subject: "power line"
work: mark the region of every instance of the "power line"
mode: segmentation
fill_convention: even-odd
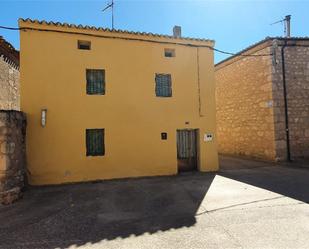
[[[271,52],[270,54],[247,54],[237,53],[227,52],[219,49],[213,48],[211,49],[213,50],[220,53],[235,56],[233,55],[244,56],[258,57],[265,56],[272,56]]]
[[[23,28],[16,28],[12,27],[0,26],[1,29],[14,30],[20,30]]]
[[[80,32],[71,32],[52,30],[45,29],[29,28],[21,28],[17,27],[17,28],[14,27],[0,26],[0,29],[15,30],[34,30],[44,32],[53,32],[68,33],[75,34],[92,36],[104,38],[118,39],[131,40],[141,41],[159,43],[173,44],[178,45],[182,45],[196,47],[206,47],[214,51],[224,54],[235,56],[235,55],[245,57],[257,57],[268,56],[272,56],[272,53],[266,54],[250,54],[234,53],[225,51],[206,45],[202,45],[184,44],[173,42],[167,42],[151,40],[146,40],[137,38],[133,38],[123,37],[125,38],[120,37],[108,36],[91,34],[87,34]]]

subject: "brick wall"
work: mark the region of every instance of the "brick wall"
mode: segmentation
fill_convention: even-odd
[[[270,160],[276,160],[276,149],[274,139],[274,124],[272,94],[272,73],[271,66],[272,62],[271,57],[240,57],[238,56],[216,66],[216,92],[217,114],[217,128],[218,148],[220,153],[229,154],[241,155]],[[271,52],[269,47],[265,46],[258,46],[255,50],[249,52],[259,54],[268,54]]]
[[[0,204],[7,204],[11,203],[20,197],[22,189],[24,185],[24,180],[26,163],[25,156],[25,137],[26,121],[25,116],[22,112],[16,111],[0,111]]]
[[[2,56],[0,56],[0,90],[1,88],[0,95],[0,111],[1,109],[8,110],[18,110],[20,109],[20,105],[19,80],[19,71],[15,66]]]
[[[309,39],[305,40],[291,40],[287,41],[287,47],[284,48],[287,94],[288,116],[288,120],[290,135],[290,151],[292,159],[300,159],[309,158]],[[273,92],[275,104],[274,112],[275,114],[275,133],[278,158],[286,159],[286,142],[285,125],[284,104],[283,91],[282,70],[281,49],[284,41],[278,41],[278,47],[276,51],[276,58],[277,64],[272,66],[273,76]]]

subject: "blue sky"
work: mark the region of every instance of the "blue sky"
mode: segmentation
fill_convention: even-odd
[[[270,25],[269,24],[284,18],[287,14],[292,14],[291,31],[293,36],[309,36],[309,1],[286,1],[273,0],[265,1],[236,1],[228,0],[224,1],[164,0],[115,0],[115,28],[133,31],[142,31],[166,34],[171,34],[174,25],[181,25],[183,36],[216,39],[216,48],[232,52],[237,52],[250,45],[268,36],[283,36],[283,24]],[[96,26],[111,27],[110,12],[102,13],[101,11],[109,0],[98,1],[84,0],[75,1],[71,0],[63,1],[58,0],[14,1],[8,1],[0,0],[1,11],[0,20],[0,26],[17,26],[18,17],[54,21]],[[19,48],[19,37],[17,31],[0,30],[0,34],[17,48]],[[216,53],[215,58],[216,62],[226,58],[226,55]]]

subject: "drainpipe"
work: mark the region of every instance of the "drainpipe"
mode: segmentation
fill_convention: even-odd
[[[285,40],[284,39],[284,44],[281,49],[281,53],[282,69],[283,88],[284,102],[285,120],[286,139],[287,157],[287,161],[291,161],[290,148],[290,142],[289,129],[288,112],[287,93],[286,81],[285,64],[285,59],[284,50],[287,45],[287,41]]]
[[[201,96],[200,81],[200,69],[199,54],[199,49],[197,46],[197,57],[196,55],[197,61],[197,79],[198,91],[198,95],[199,111],[199,116],[201,117],[203,116],[201,112]]]

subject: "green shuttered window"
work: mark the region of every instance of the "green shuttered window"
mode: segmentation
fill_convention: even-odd
[[[101,69],[86,69],[87,90],[87,94],[92,95],[104,95],[105,93],[105,70]]]
[[[169,74],[156,74],[155,79],[156,86],[155,88],[156,96],[159,97],[171,97],[172,95],[172,88],[171,75]]]
[[[102,156],[105,154],[104,135],[104,129],[86,129],[86,155],[89,156]]]

